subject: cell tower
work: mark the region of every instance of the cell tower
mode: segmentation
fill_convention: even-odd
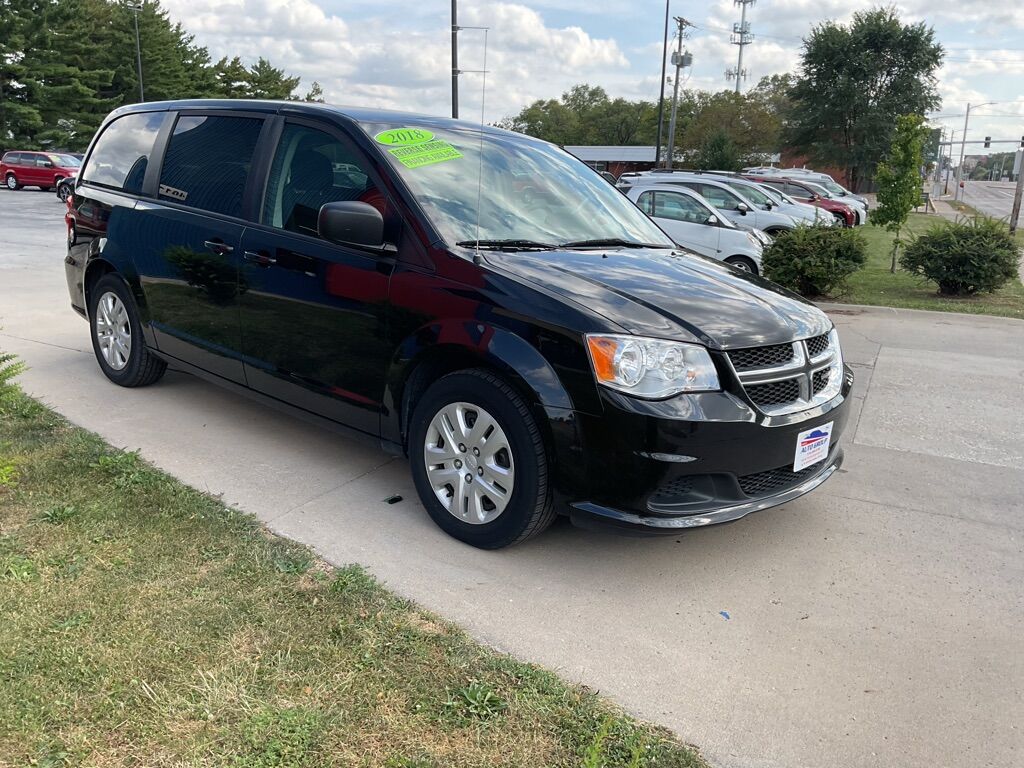
[[[743,48],[753,41],[753,35],[750,31],[750,23],[746,20],[747,6],[752,6],[757,0],[734,0],[735,5],[741,5],[741,21],[733,24],[733,32],[730,39],[731,43],[738,46],[738,60],[736,69],[728,69],[725,76],[729,79],[735,79],[735,92],[740,93],[740,81],[747,78],[747,71],[743,66]]]

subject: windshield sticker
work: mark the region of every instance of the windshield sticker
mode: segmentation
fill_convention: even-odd
[[[431,141],[434,137],[433,133],[423,129],[404,127],[402,128],[392,129],[383,131],[375,135],[375,139],[378,143],[389,146],[411,146],[423,144]]]
[[[450,144],[440,140],[433,140],[425,143],[388,149],[388,153],[406,167],[412,169],[447,161],[463,157],[463,155]]]

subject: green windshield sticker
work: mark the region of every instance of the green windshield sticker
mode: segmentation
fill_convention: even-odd
[[[390,146],[410,146],[423,144],[431,141],[435,137],[432,132],[422,129],[416,128],[404,127],[402,128],[386,130],[379,133],[374,137],[378,143]]]
[[[387,152],[407,168],[413,169],[463,157],[463,155],[450,144],[440,140],[432,140],[424,143],[393,148]]]

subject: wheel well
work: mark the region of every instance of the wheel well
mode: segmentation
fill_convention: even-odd
[[[116,272],[113,266],[107,262],[102,260],[94,260],[87,268],[83,283],[85,304],[87,313],[89,307],[91,290],[97,281],[102,277],[107,274]]]
[[[398,397],[400,404],[400,421],[403,446],[407,449],[410,420],[420,399],[432,383],[444,376],[461,370],[474,369],[488,370],[509,383],[532,407],[537,401],[537,397],[522,379],[509,370],[497,366],[467,350],[457,346],[440,346],[425,352],[405,379]],[[542,434],[547,438],[545,426],[541,425]]]

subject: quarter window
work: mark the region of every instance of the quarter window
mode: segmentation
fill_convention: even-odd
[[[171,137],[162,167],[159,185],[159,198],[207,211],[235,217],[242,217],[243,195],[254,152],[263,123],[262,118],[184,115],[179,117]]]
[[[639,197],[637,203],[641,210],[646,214],[650,216],[654,216],[654,205],[655,193],[652,191],[644,191]]]
[[[166,114],[162,112],[128,114],[115,120],[106,127],[92,151],[81,176],[83,181],[132,193],[141,193],[146,170],[157,134]]]
[[[261,218],[263,224],[312,236],[318,236],[317,220],[320,208],[326,203],[341,201],[361,201],[372,205],[385,214],[385,198],[365,170],[365,161],[348,144],[321,130],[297,124],[287,124],[283,132],[273,160]]]

